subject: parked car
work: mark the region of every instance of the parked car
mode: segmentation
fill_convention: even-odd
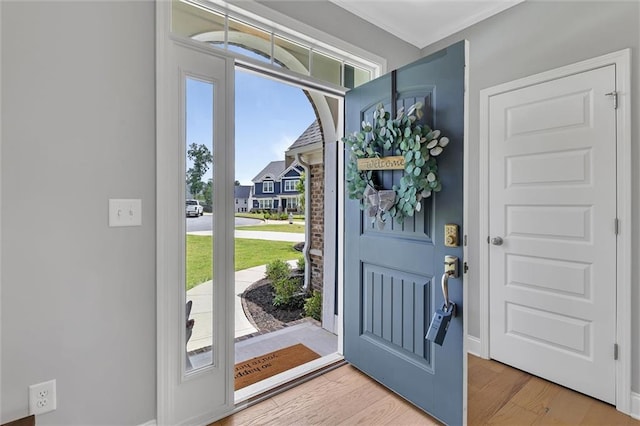
[[[194,217],[202,216],[203,214],[203,207],[198,200],[193,199],[189,199],[187,200],[186,201],[186,216],[189,217],[193,216]]]

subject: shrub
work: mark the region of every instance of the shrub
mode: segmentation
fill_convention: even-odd
[[[289,278],[291,271],[291,267],[286,261],[282,260],[275,260],[267,264],[266,269],[266,278],[270,280],[272,284],[280,280]]]
[[[271,219],[271,214],[267,212],[263,214],[263,216],[265,220],[267,220]]]
[[[279,219],[282,220],[288,220],[288,214],[286,213],[282,213],[279,215]]]
[[[322,311],[322,294],[318,290],[314,290],[313,295],[305,300],[304,307],[305,315],[311,317],[317,321],[321,321]]]
[[[302,290],[302,284],[300,279],[296,277],[288,277],[272,282],[275,293],[273,301],[273,305],[277,307],[285,307],[294,308],[299,307],[302,301],[300,294]]]
[[[297,260],[297,269],[300,270],[304,271],[305,269],[305,259],[306,258],[302,257]]]

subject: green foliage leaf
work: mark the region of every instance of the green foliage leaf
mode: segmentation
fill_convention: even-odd
[[[382,219],[393,218],[401,224],[406,217],[413,216],[414,212],[421,210],[421,200],[440,190],[442,186],[438,176],[437,160],[428,151],[437,147],[436,155],[440,155],[443,148],[447,146],[448,137],[440,139],[441,145],[437,140],[440,136],[440,131],[433,131],[427,126],[419,123],[417,119],[422,116],[422,105],[416,102],[405,114],[402,107],[395,118],[379,104],[373,113],[372,124],[364,119],[361,124],[361,130],[346,136],[342,139],[348,152],[350,160],[347,164],[345,172],[346,186],[349,198],[359,200],[360,208],[365,210],[368,201],[364,197],[364,192],[368,185],[378,189],[378,179],[384,174],[394,172],[388,171],[375,172],[371,171],[363,172],[357,170],[356,161],[362,158],[379,158],[386,154],[402,156],[405,161],[405,169],[398,185],[392,187],[396,194],[394,203],[384,215]],[[374,216],[372,224],[377,221]]]

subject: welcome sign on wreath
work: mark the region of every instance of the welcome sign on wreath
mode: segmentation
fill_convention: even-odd
[[[394,218],[399,223],[403,223],[405,218],[412,216],[422,208],[422,200],[431,196],[432,192],[439,192],[442,188],[438,172],[437,158],[449,143],[448,137],[441,137],[440,130],[432,130],[426,125],[417,122],[422,116],[422,104],[418,103],[411,106],[407,112],[400,108],[395,118],[379,104],[373,114],[373,123],[362,121],[361,130],[343,138],[351,155],[346,168],[347,191],[350,198],[360,200],[361,208],[367,210],[368,215],[379,229],[383,229],[387,218]],[[399,186],[395,185],[390,189],[380,188],[374,181],[373,170],[405,170]],[[391,152],[393,156],[384,157],[382,152]]]

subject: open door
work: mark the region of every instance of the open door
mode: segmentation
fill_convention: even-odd
[[[464,307],[462,282],[463,272],[463,203],[465,75],[465,42],[463,41],[397,70],[394,77],[387,75],[347,92],[345,110],[345,135],[359,131],[363,120],[372,122],[377,105],[382,104],[388,112],[395,97],[397,108],[407,108],[418,102],[422,102],[424,115],[421,120],[432,129],[438,129],[451,140],[437,160],[442,190],[421,201],[423,207],[401,224],[388,219],[382,230],[373,224],[367,212],[360,209],[359,202],[347,198],[345,203],[344,346],[345,358],[356,367],[444,423],[457,425],[465,423],[463,328]],[[441,287],[445,256],[458,257],[459,277],[448,280],[449,299],[455,302],[457,314],[451,321],[441,346],[424,339],[434,312],[443,307],[444,299]],[[378,184],[385,190],[397,186],[405,171],[373,171]],[[445,224],[458,224],[458,245],[445,246]]]

